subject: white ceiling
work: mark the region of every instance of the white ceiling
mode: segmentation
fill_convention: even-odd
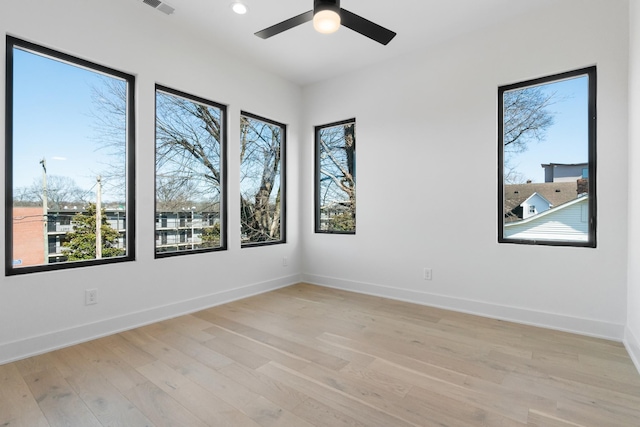
[[[162,2],[176,9],[172,15],[167,15],[137,0],[131,0],[161,21],[160,25],[173,25],[183,31],[192,31],[199,37],[205,37],[213,44],[246,59],[299,85],[305,85],[329,78],[447,40],[482,27],[498,24],[514,16],[547,6],[558,0],[410,0],[406,1],[376,0],[342,0],[340,6],[397,33],[396,37],[385,47],[345,27],[331,35],[315,33],[311,21],[265,40],[254,36],[255,32],[312,9],[314,0],[239,0],[249,7],[247,15],[237,15],[231,9],[232,0],[167,0]]]

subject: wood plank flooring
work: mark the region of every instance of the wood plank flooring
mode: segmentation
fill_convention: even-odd
[[[640,378],[622,344],[304,284],[286,288],[5,365],[0,366],[0,426],[219,426],[310,427],[382,426],[386,427],[447,426],[591,427],[640,426]]]

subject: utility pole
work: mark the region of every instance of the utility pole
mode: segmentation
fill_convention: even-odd
[[[49,251],[48,238],[48,216],[47,179],[46,160],[43,156],[43,159],[39,162],[42,166],[43,170],[42,179],[42,192],[43,214],[43,230],[44,252],[44,259],[43,263],[48,264]]]
[[[96,239],[96,259],[102,259],[101,230],[101,176],[98,176],[97,179],[96,204],[96,233],[95,231]]]

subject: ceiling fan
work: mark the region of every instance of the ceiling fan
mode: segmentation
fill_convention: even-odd
[[[396,33],[340,7],[340,0],[314,0],[314,6],[313,10],[306,12],[262,30],[255,33],[256,36],[266,39],[280,33],[307,22],[313,20],[314,28],[319,32],[327,34],[335,32],[342,25],[367,37],[384,45],[386,45],[395,37]]]

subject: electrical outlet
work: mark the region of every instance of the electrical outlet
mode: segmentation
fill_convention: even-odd
[[[424,270],[423,274],[424,280],[432,280],[432,269],[430,268],[424,268]]]
[[[283,257],[282,264],[284,267],[288,266],[288,259],[285,255],[285,257]]]
[[[85,305],[90,305],[97,304],[97,289],[86,289],[85,292]]]

